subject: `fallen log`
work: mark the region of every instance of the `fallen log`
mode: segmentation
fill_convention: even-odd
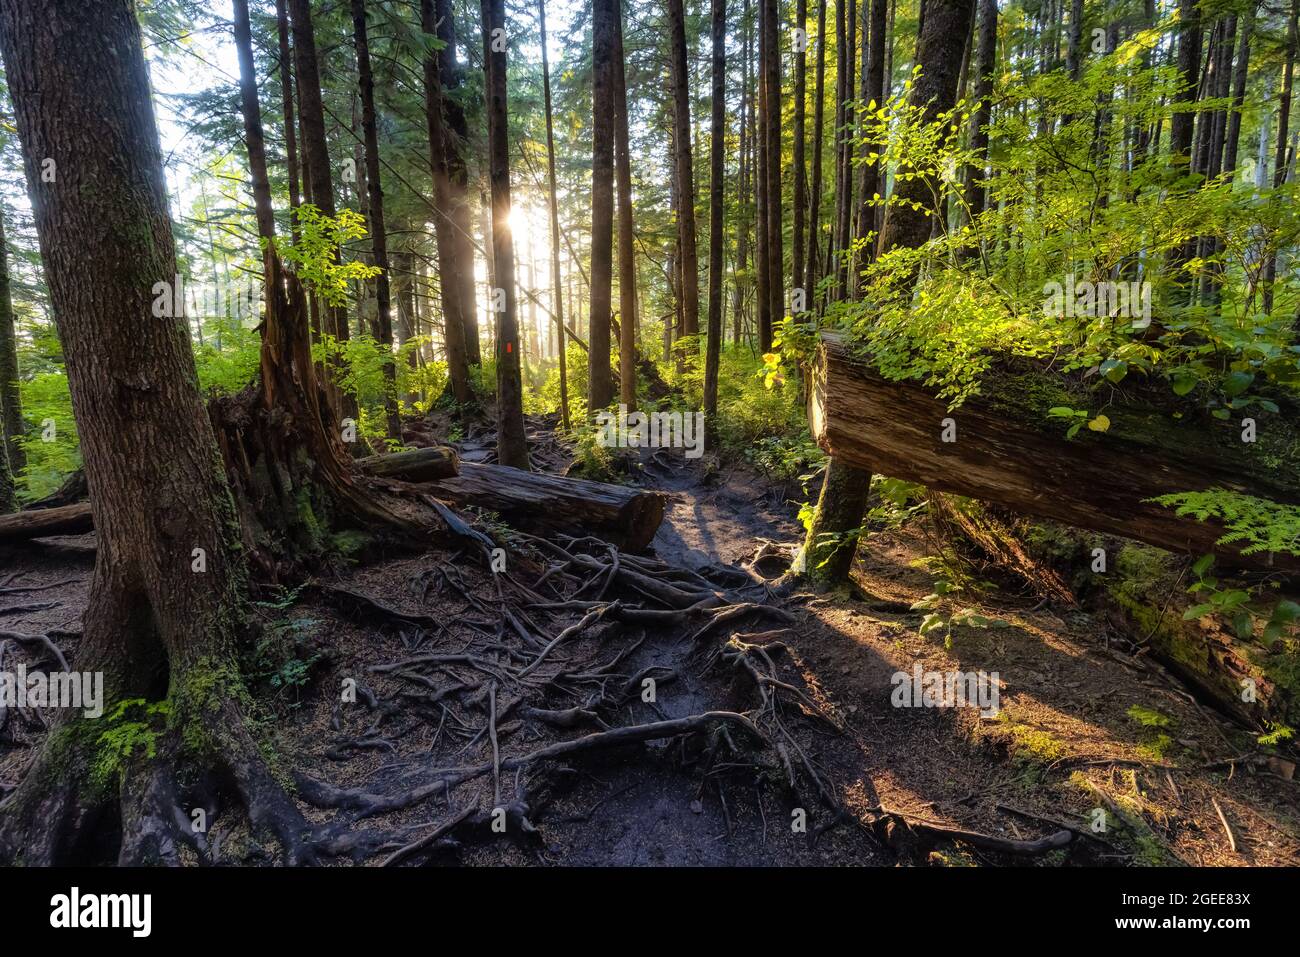
[[[357,467],[367,474],[384,478],[394,478],[412,482],[424,482],[453,477],[459,472],[460,460],[455,450],[445,446],[434,446],[395,453],[370,456],[356,460]]]
[[[51,536],[83,534],[94,529],[89,504],[84,502],[59,507],[24,510],[12,514],[0,516],[0,543],[21,541]]]
[[[427,485],[432,494],[455,506],[475,506],[499,513],[505,521],[522,529],[598,535],[631,552],[646,548],[663,520],[665,504],[664,495],[635,488],[519,470],[503,466],[461,463],[452,449],[430,448],[360,459],[357,464],[367,474]],[[63,507],[24,511],[0,517],[0,544],[50,536],[86,533],[93,529],[90,505],[84,502]],[[449,469],[458,469],[460,474],[448,474]]]
[[[1286,504],[1300,504],[1300,439],[1280,415],[1262,418],[1256,443],[1241,442],[1241,423],[1191,417],[1123,398],[1117,391],[1105,399],[1033,370],[1002,373],[985,382],[983,395],[972,397],[954,411],[918,381],[888,381],[852,354],[840,334],[823,334],[808,401],[813,436],[825,451],[861,469],[1006,506],[1021,513],[1137,540],[1166,549],[1197,555],[1214,553],[1240,567],[1300,573],[1300,558],[1286,553],[1242,555],[1239,546],[1216,543],[1226,530],[1218,523],[1177,516],[1175,510],[1147,501],[1156,496],[1216,487]],[[1109,401],[1104,410],[1111,424],[1105,433],[1083,430],[1067,441],[1064,427],[1047,415],[1050,407],[1096,408],[1099,401]]]
[[[433,495],[457,505],[478,507],[499,513],[505,521],[522,529],[597,535],[628,551],[639,551],[649,544],[662,522],[665,506],[665,495],[630,487],[519,470],[509,467],[463,462],[457,476],[427,483]]]

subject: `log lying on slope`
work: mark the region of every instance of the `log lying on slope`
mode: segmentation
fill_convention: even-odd
[[[841,335],[824,334],[810,392],[810,419],[814,436],[824,450],[859,468],[1006,506],[1022,513],[1142,541],[1162,548],[1198,555],[1214,552],[1243,567],[1300,573],[1300,558],[1284,554],[1242,555],[1236,546],[1215,544],[1225,531],[1221,524],[1176,516],[1175,510],[1147,501],[1154,496],[1217,487],[1285,504],[1300,504],[1300,438],[1281,416],[1260,416],[1256,443],[1241,442],[1243,412],[1230,421],[1182,418],[1139,402],[1126,403],[1118,392],[1104,410],[1112,425],[1104,434],[1083,430],[1067,441],[1064,427],[1046,414],[1054,405],[1096,410],[1101,399],[1032,371],[1002,374],[985,383],[983,396],[972,397],[954,411],[917,381],[890,382],[850,354]],[[942,441],[946,419],[956,426],[955,442]]]
[[[638,551],[647,546],[663,520],[665,500],[662,494],[623,486],[523,471],[507,467],[460,462],[454,450],[442,446],[359,459],[356,463],[361,470],[373,476],[425,484],[440,499],[457,506],[475,506],[497,512],[510,524],[525,530],[598,535],[627,550]],[[0,544],[58,535],[82,534],[94,529],[90,506],[84,502],[57,508],[34,509],[0,517]]]

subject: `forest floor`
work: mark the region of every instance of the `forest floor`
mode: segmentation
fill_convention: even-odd
[[[1300,783],[1239,760],[1254,750],[1251,736],[1200,705],[1175,681],[1109,646],[1112,622],[1097,613],[995,592],[965,601],[1002,628],[953,628],[949,641],[920,637],[912,604],[932,591],[932,575],[917,563],[934,549],[923,518],[864,541],[852,594],[775,596],[741,569],[768,543],[752,573],[776,581],[802,535],[796,497],[746,467],[668,450],[642,459],[634,482],[669,494],[669,509],[652,547],[657,558],[713,581],[744,581],[747,598],[778,603],[794,617],[784,624],[751,617],[692,639],[696,626],[597,623],[538,660],[521,635],[556,631],[521,613],[519,628],[502,625],[500,582],[461,553],[432,552],[353,566],[319,587],[260,603],[264,638],[254,659],[258,696],[276,729],[276,746],[296,772],[323,785],[332,808],[305,808],[315,822],[342,820],[389,837],[378,853],[357,854],[358,863],[417,863],[621,865],[1300,864]],[[718,734],[679,736],[550,759],[520,759],[582,734],[721,711],[746,712],[759,705],[754,681],[717,652],[730,636],[759,632],[784,642],[786,652],[773,651],[782,742],[775,755]],[[93,534],[0,551],[0,630],[51,633],[73,655],[93,562]],[[996,671],[1000,678],[1000,714],[984,718],[975,708],[894,708],[892,676],[920,664],[925,671]],[[0,725],[0,790],[16,783],[44,729],[46,717],[29,709]],[[924,824],[1025,842],[1069,828],[1075,840],[1049,852],[1015,857],[926,831]],[[273,851],[219,817],[211,839],[231,862],[271,863]],[[471,828],[451,828],[458,814],[512,805],[501,835],[485,819]],[[923,827],[906,832],[865,825],[887,810]],[[542,468],[559,470],[565,450],[546,436]],[[360,704],[340,705],[336,690],[352,677],[361,689]],[[3,667],[37,660],[37,650],[11,645]],[[488,769],[440,787],[446,768]],[[481,433],[461,443],[472,460],[491,438]],[[1163,716],[1158,728],[1134,719],[1134,707]],[[657,680],[653,702],[640,695],[645,675]],[[1106,809],[1107,830],[1093,833],[1096,809]],[[445,441],[444,423],[429,423],[431,437]],[[3,587],[41,589],[6,595]]]

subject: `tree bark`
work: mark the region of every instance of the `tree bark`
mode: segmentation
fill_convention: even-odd
[[[710,242],[706,356],[703,389],[703,412],[711,430],[715,426],[722,331],[723,292],[722,287],[724,228],[724,159],[726,124],[725,91],[726,67],[725,52],[726,0],[711,0],[712,79],[712,109],[710,189]]]
[[[806,83],[807,63],[807,0],[796,0],[795,21],[802,43],[795,53],[794,79],[793,146],[794,174],[792,227],[792,265],[793,287],[801,287],[804,275],[804,242],[806,215],[808,200],[807,172],[805,150]]]
[[[672,90],[675,162],[679,199],[677,223],[681,249],[679,265],[682,286],[683,336],[699,336],[699,285],[697,235],[695,212],[696,196],[692,150],[689,81],[683,0],[667,0]]]
[[[782,216],[781,173],[781,79],[778,21],[779,11],[778,0],[763,0],[764,12],[763,23],[765,60],[763,73],[766,96],[767,121],[764,132],[767,156],[765,167],[766,183],[767,233],[766,250],[770,280],[768,292],[770,305],[766,327],[760,323],[758,334],[760,351],[766,353],[772,350],[773,326],[783,316],[785,293]]]
[[[611,370],[611,328],[613,261],[614,98],[614,36],[617,0],[594,0],[592,11],[593,58],[592,75],[593,130],[592,135],[592,170],[591,297],[588,340],[588,416],[592,417],[611,403],[614,394]]]
[[[449,279],[459,285],[457,297],[461,304],[466,358],[470,366],[482,364],[475,278],[471,196],[465,152],[469,134],[466,116],[458,98],[463,81],[456,51],[457,41],[452,0],[435,0],[437,35],[444,45],[438,52],[439,75],[442,92],[445,152],[451,191],[452,239],[455,267]]]
[[[257,76],[253,57],[248,0],[233,0],[233,31],[239,64],[241,109],[244,121],[246,147],[248,151],[255,215],[259,239],[273,242],[275,231],[273,208],[267,172],[264,135],[257,92]]]
[[[1300,482],[1294,470],[1270,467],[1240,439],[1238,427],[1213,428],[1137,401],[1115,403],[1106,408],[1111,424],[1104,438],[1087,434],[1068,441],[1061,427],[1051,425],[1046,400],[1038,402],[1030,385],[1037,373],[1007,374],[1005,379],[954,411],[918,382],[886,380],[852,356],[840,335],[824,333],[809,404],[813,436],[827,452],[851,465],[1006,506],[1019,512],[1142,541],[1163,548],[1198,555],[1216,551],[1240,566],[1291,574],[1300,569],[1300,558],[1283,553],[1242,555],[1239,546],[1215,544],[1225,531],[1218,523],[1181,516],[1149,499],[1160,495],[1216,487],[1287,504],[1300,503]],[[941,442],[942,422],[951,417],[958,431],[956,442]]]
[[[271,777],[239,709],[236,647],[245,624],[246,575],[232,495],[223,474],[216,438],[200,396],[185,316],[155,315],[158,288],[171,291],[177,268],[161,155],[139,27],[128,0],[52,0],[37,7],[19,0],[0,1],[0,38],[53,311],[63,348],[99,543],[76,666],[103,675],[106,706],[130,698],[171,699],[170,719],[151,765],[168,770],[183,729],[204,762],[223,765],[234,778],[257,825],[271,825],[289,850],[306,823]],[[160,829],[157,810],[170,815],[175,795],[142,787],[148,780],[139,764],[124,768],[118,794],[94,789],[89,778],[97,731],[73,712],[51,734],[24,779],[0,812],[0,860],[39,864],[67,862],[92,843],[90,833],[106,806],[118,805],[122,826],[118,863],[177,862],[176,843],[189,829]],[[44,157],[58,157],[58,174],[51,182],[41,178]]]
[[[545,116],[547,144],[548,198],[550,225],[552,288],[553,295],[552,312],[555,318],[562,423],[565,433],[571,430],[567,377],[567,352],[565,340],[564,316],[560,253],[560,232],[551,86],[549,68],[544,0],[538,0],[538,10],[542,56]]]
[[[806,572],[815,584],[824,588],[840,583],[849,573],[857,540],[853,530],[859,526],[870,486],[872,464],[861,457],[837,463],[834,452],[827,468],[822,494],[804,545],[803,555]],[[917,61],[921,71],[909,97],[909,105],[923,110],[926,121],[931,123],[954,106],[962,51],[970,30],[976,0],[927,0],[918,46]],[[894,191],[903,204],[888,206],[880,241],[880,256],[896,248],[916,248],[930,240],[930,216],[938,214],[933,192],[920,177],[897,184]]]
[[[803,284],[810,304],[814,303],[820,274],[818,259],[822,183],[823,175],[823,146],[826,26],[826,6],[829,0],[818,0],[818,43],[816,59],[816,75],[814,91],[814,127],[812,151],[811,197]]]
[[[966,170],[966,187],[971,220],[975,220],[988,208],[989,187],[985,184],[976,182],[985,177],[989,143],[988,128],[992,118],[992,97],[996,60],[998,7],[996,0],[981,0],[974,96],[976,107],[972,118],[969,138],[970,150],[981,165],[970,164]]]
[[[1288,168],[1287,151],[1295,66],[1298,49],[1297,39],[1300,32],[1300,0],[1292,0],[1287,30],[1284,67],[1281,93],[1278,104],[1278,126],[1274,166],[1273,188],[1278,190],[1287,182]],[[1263,288],[1263,312],[1272,313],[1274,299],[1274,288],[1280,252],[1275,252],[1266,257],[1262,284]]]
[[[473,399],[469,376],[466,311],[477,309],[473,297],[467,303],[461,298],[464,290],[459,274],[464,265],[460,258],[462,245],[458,238],[454,205],[452,180],[448,159],[454,151],[446,121],[446,108],[440,65],[440,52],[430,52],[424,57],[425,111],[429,142],[435,216],[435,231],[440,279],[439,291],[442,310],[449,383],[454,399],[462,405]],[[421,30],[427,35],[437,35],[438,28],[434,0],[420,0]]]
[[[299,163],[295,122],[294,87],[291,72],[291,52],[289,36],[289,23],[284,0],[276,0],[277,36],[280,61],[279,66],[286,159],[286,171],[288,182],[292,241],[296,243],[298,238],[296,215],[297,209],[301,202],[299,178]]]
[[[401,441],[401,422],[398,410],[396,387],[396,366],[392,352],[393,339],[390,288],[390,276],[374,92],[374,81],[371,66],[364,0],[350,0],[357,60],[369,210],[369,228],[375,267],[381,271],[375,278],[377,307],[372,333],[384,358],[382,370],[387,438],[397,442]]]
[[[501,463],[527,471],[529,464],[523,419],[520,349],[517,324],[514,252],[509,218],[511,210],[507,98],[507,62],[504,0],[482,0],[484,57],[487,68],[487,110],[489,141],[489,166],[491,189],[493,281],[501,293],[504,307],[496,316],[495,348],[497,396],[498,459]]]
[[[637,289],[634,250],[634,212],[632,203],[628,109],[622,8],[619,0],[612,0],[614,7],[614,49],[613,53],[615,174],[617,199],[618,258],[621,324],[619,347],[620,399],[630,412],[637,409]]]
[[[0,211],[0,431],[10,470],[10,487],[12,491],[13,477],[26,466],[25,452],[20,441],[25,432],[23,420],[15,328],[9,270],[9,256],[3,211]]]

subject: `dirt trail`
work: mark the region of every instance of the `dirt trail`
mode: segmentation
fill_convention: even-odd
[[[1088,613],[994,593],[963,599],[998,627],[954,627],[948,640],[920,637],[911,604],[932,591],[932,576],[918,565],[931,546],[920,523],[868,537],[860,552],[859,597],[795,595],[786,603],[795,613],[777,673],[845,729],[839,735],[792,710],[791,723],[813,769],[834,791],[850,819],[831,828],[825,810],[790,791],[778,766],[712,760],[686,738],[653,742],[563,763],[545,772],[493,776],[354,824],[423,833],[471,800],[489,805],[514,788],[529,789],[538,836],[457,840],[412,862],[618,865],[1007,864],[1017,859],[944,840],[908,838],[889,847],[855,823],[888,809],[918,820],[1017,841],[1043,837],[1065,826],[1081,834],[1068,847],[1023,860],[1039,864],[1300,864],[1300,794],[1283,765],[1261,768],[1228,760],[1255,750],[1251,737],[1204,710],[1176,682],[1108,647],[1108,623]],[[307,595],[263,602],[257,612],[280,657],[267,652],[256,692],[278,728],[278,745],[297,771],[334,786],[392,796],[422,784],[432,768],[474,765],[493,753],[473,709],[437,719],[389,705],[411,701],[412,682],[444,684],[449,673],[384,671],[411,656],[488,649],[496,662],[529,661],[491,619],[494,581],[458,554],[431,553],[359,566],[328,583],[363,593],[421,624],[340,607]],[[638,482],[668,492],[672,502],[652,549],[660,559],[716,578],[749,559],[762,541],[790,547],[798,540],[797,504],[748,469],[666,460],[648,460]],[[755,707],[755,685],[711,654],[729,631],[692,645],[680,626],[595,627],[556,652],[554,668],[583,669],[618,654],[618,674],[668,674],[652,703],[630,696],[608,722],[620,726]],[[0,551],[0,584],[42,590],[0,596],[0,631],[54,632],[75,665],[76,635],[90,576],[93,536]],[[920,664],[925,671],[998,672],[1001,713],[984,718],[974,709],[894,707],[894,676]],[[45,729],[42,714],[11,712],[0,734],[0,792],[16,782]],[[592,729],[554,733],[508,720],[498,730],[506,753],[524,753]],[[357,675],[382,707],[339,712],[334,689]],[[235,828],[223,836],[232,858],[254,864],[271,859],[255,839]],[[7,663],[39,661],[38,651],[9,645]],[[810,813],[809,834],[791,828],[801,809]],[[560,693],[547,708],[582,703]],[[773,627],[746,621],[741,634]],[[1107,830],[1091,833],[1102,810]]]

